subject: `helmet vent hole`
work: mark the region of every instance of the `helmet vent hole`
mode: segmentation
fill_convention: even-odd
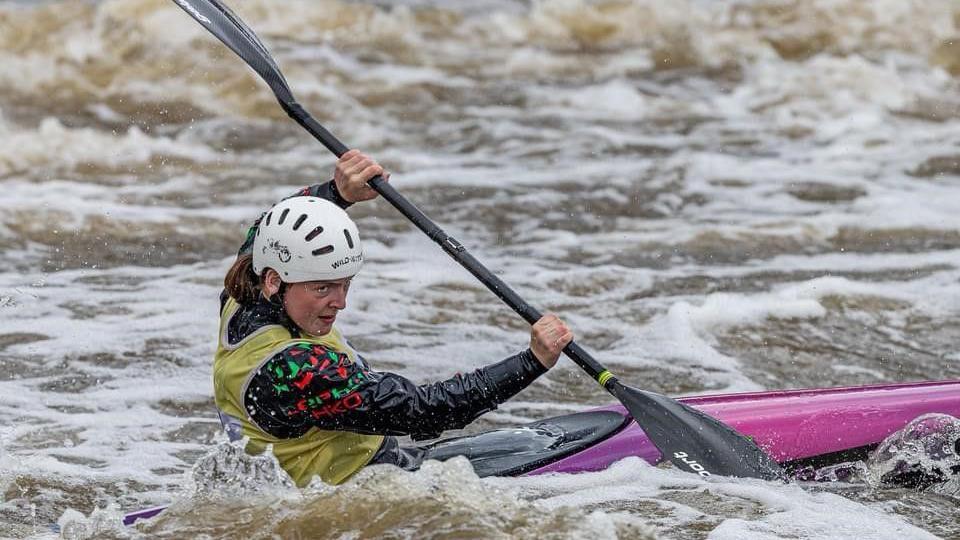
[[[328,254],[334,251],[334,247],[332,245],[328,245],[321,248],[312,251],[313,256],[318,256]]]
[[[268,213],[265,221],[265,225],[268,226],[270,225],[271,218],[272,216],[272,212],[271,212],[269,213]]]
[[[352,238],[348,230],[344,228],[343,232],[349,248],[352,249],[354,248],[354,243]]]
[[[292,229],[296,232],[299,228],[307,218],[307,214],[301,214],[300,216],[294,224]]]
[[[311,241],[324,231],[322,226],[317,226],[305,236],[305,241]]]
[[[277,225],[282,225],[284,222],[286,218],[289,213],[289,208],[283,210],[277,223]]]

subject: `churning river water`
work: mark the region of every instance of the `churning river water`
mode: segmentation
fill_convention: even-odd
[[[566,317],[585,346],[631,385],[676,395],[960,377],[960,0],[513,0],[376,2],[236,0],[229,3],[269,46],[302,104],[347,144],[368,151],[393,171],[392,183],[533,304]],[[334,158],[282,113],[266,86],[239,60],[169,0],[0,2],[0,517],[0,537],[56,537],[49,526],[59,520],[72,537],[427,538],[960,538],[960,501],[951,495],[852,484],[792,485],[697,477],[628,460],[597,474],[479,480],[465,461],[432,464],[417,473],[369,469],[344,486],[294,489],[270,463],[240,459],[220,435],[212,400],[211,370],[221,280],[251,220],[281,196],[330,177]],[[365,239],[367,265],[356,279],[339,326],[375,366],[426,383],[500,359],[524,347],[528,336],[521,321],[383,201],[351,209]],[[470,430],[504,426],[612,402],[568,360]],[[116,513],[173,501],[173,508],[154,521],[126,530],[113,524]]]

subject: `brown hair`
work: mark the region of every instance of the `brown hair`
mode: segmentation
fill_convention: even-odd
[[[255,302],[260,294],[260,280],[253,269],[253,262],[251,254],[245,254],[238,257],[226,274],[224,281],[224,286],[229,295],[236,301],[244,306]]]

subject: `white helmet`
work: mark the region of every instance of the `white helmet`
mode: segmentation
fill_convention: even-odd
[[[276,270],[284,282],[291,283],[338,280],[355,275],[363,265],[363,253],[357,227],[345,212],[332,202],[317,197],[297,196],[282,201],[271,208],[260,221],[253,245],[253,270],[259,276],[267,267]]]

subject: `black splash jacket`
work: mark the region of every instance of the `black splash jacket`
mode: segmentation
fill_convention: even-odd
[[[268,358],[252,376],[245,391],[245,402],[257,404],[248,410],[251,419],[266,432],[280,438],[298,437],[313,427],[387,436],[374,462],[395,464],[409,468],[416,466],[400,451],[395,436],[409,435],[417,441],[437,437],[445,430],[461,428],[518,393],[546,371],[529,349],[467,374],[459,374],[438,383],[418,385],[397,374],[372,371],[358,354],[356,362],[350,362],[347,353],[315,344],[303,343],[290,346]],[[292,337],[299,337],[298,330],[277,305],[263,300],[253,305],[241,307],[228,326],[230,342],[239,341],[266,325],[281,325],[290,331]],[[331,181],[305,188],[291,196],[314,196],[327,199],[346,209],[351,204],[343,199]],[[239,254],[250,253],[259,219],[251,228]]]
[[[248,411],[252,420],[264,431],[279,438],[299,437],[314,427],[326,430],[343,430],[376,435],[409,435],[418,440],[438,437],[443,430],[462,428],[513,396],[546,371],[529,349],[491,365],[432,384],[418,385],[397,374],[369,370],[363,361],[351,362],[347,354],[318,344],[303,343],[290,346],[266,361],[253,375],[244,394],[246,404],[257,404]]]

